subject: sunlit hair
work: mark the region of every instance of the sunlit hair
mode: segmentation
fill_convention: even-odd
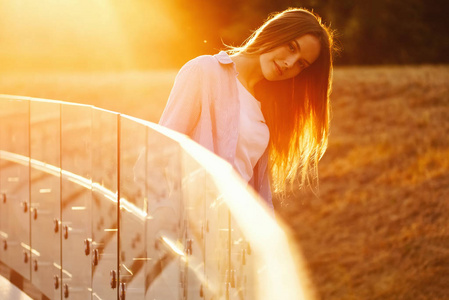
[[[286,44],[299,37],[310,34],[318,38],[321,45],[320,54],[316,61],[297,76],[291,79],[280,81],[273,81],[263,80],[255,86],[256,98],[261,102],[263,113],[270,131],[270,140],[269,147],[271,174],[274,192],[282,193],[297,180],[303,186],[310,178],[317,179],[317,163],[326,150],[328,138],[330,113],[329,97],[331,88],[332,76],[332,57],[333,39],[332,32],[322,22],[318,16],[304,9],[292,8],[272,16],[258,29],[253,33],[241,47],[230,48],[228,54],[259,55]]]

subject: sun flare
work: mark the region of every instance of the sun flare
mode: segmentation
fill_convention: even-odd
[[[0,0],[0,10],[2,47],[0,51],[0,62],[5,70],[24,70],[56,69],[73,70],[110,69],[133,69],[144,63],[135,56],[144,48],[148,52],[147,59],[157,60],[156,51],[157,45],[161,45],[168,36],[175,36],[175,27],[166,7],[157,1],[149,3],[145,2],[132,1],[133,3],[105,0],[86,1],[68,0],[63,1],[55,0],[47,0],[43,1],[27,0],[18,1]]]

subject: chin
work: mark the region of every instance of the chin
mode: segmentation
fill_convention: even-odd
[[[269,81],[281,81],[286,79],[283,78],[278,77],[280,76],[265,76],[265,79]]]
[[[275,74],[271,72],[266,72],[268,73],[264,74],[264,78],[269,81],[278,81],[283,79],[281,78],[280,78],[278,74]]]

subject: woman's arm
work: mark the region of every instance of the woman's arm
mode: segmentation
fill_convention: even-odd
[[[197,123],[201,113],[201,101],[203,86],[203,73],[200,64],[195,59],[185,64],[181,69],[177,75],[167,103],[160,120],[159,124],[179,132],[189,135],[192,133]]]

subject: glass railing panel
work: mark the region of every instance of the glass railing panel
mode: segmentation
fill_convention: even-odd
[[[179,144],[149,127],[147,143],[146,175],[146,193],[148,201],[148,214],[146,218],[146,247],[147,259],[145,263],[145,299],[149,300],[156,299],[184,299],[182,295],[188,289],[182,284],[187,282],[181,278],[187,275],[185,271],[186,266],[185,241],[186,233],[185,218],[186,209],[183,202],[183,194],[181,178],[182,174],[182,168]]]
[[[224,273],[225,293],[226,299],[308,299],[310,295],[306,287],[299,279],[299,269],[297,265],[301,260],[297,253],[292,253],[293,245],[289,245],[286,230],[280,222],[276,222],[273,212],[257,194],[243,182],[239,175],[221,161],[215,161],[214,169],[207,167],[211,175],[211,180],[220,192],[220,198],[228,211],[229,228],[227,246],[228,255],[227,268]]]
[[[117,216],[118,206],[117,207],[118,179],[118,114],[98,109],[93,109],[92,140],[92,242],[88,250],[92,253],[92,299],[117,299],[117,250],[118,220]]]
[[[49,298],[54,299],[168,299],[307,299],[307,290],[300,280],[296,262],[301,261],[289,248],[288,237],[280,223],[274,220],[273,214],[232,169],[229,165],[184,136],[146,122],[87,106],[44,101],[31,103],[27,100],[0,98],[0,260],[29,280]],[[61,275],[61,281],[55,281],[55,276]]]
[[[1,230],[0,234],[3,241],[2,250],[2,260],[8,265],[24,277],[30,280],[30,213],[29,190],[29,101],[25,100],[2,100],[1,141],[0,164],[2,169],[1,173],[0,184],[2,200],[1,207]]]
[[[205,273],[206,287],[203,291],[206,299],[306,299],[309,295],[299,279],[297,264],[301,258],[292,253],[284,227],[274,219],[273,211],[264,202],[241,178],[230,165],[190,140],[168,132],[173,138],[180,141],[182,148],[206,170],[205,206],[206,227],[205,242]]]
[[[256,268],[258,272],[264,272],[263,266],[258,267],[255,263],[255,257],[252,253],[251,245],[243,233],[235,219],[231,216],[231,223],[230,248],[230,271],[229,273],[230,295],[229,299],[234,299],[245,300],[256,299],[255,289],[254,288],[256,284],[255,280]],[[255,223],[254,226],[258,226]]]
[[[183,292],[187,297],[187,299],[201,299],[207,294],[206,290],[208,289],[207,281],[205,275],[206,249],[205,245],[208,227],[207,226],[205,209],[206,187],[206,179],[207,175],[205,169],[195,160],[183,150],[183,171],[182,186],[183,194],[182,196],[184,204],[186,220],[185,237],[185,254],[183,258],[182,286],[184,288]]]
[[[32,270],[31,277],[32,283],[48,297],[52,299],[61,299],[60,281],[61,275],[61,262],[60,199],[60,104],[55,102],[30,101],[30,155],[31,161],[30,176],[31,218]]]
[[[87,106],[64,104],[61,108],[61,158],[62,178],[61,187],[62,201],[61,205],[62,215],[62,273],[63,278],[62,293],[64,298],[85,300],[91,298],[91,255],[87,245],[91,244],[91,212],[92,160],[91,156],[92,150],[92,108]]]
[[[206,231],[205,238],[205,269],[206,287],[205,291],[206,299],[213,297],[224,298],[231,294],[230,275],[230,254],[229,250],[230,244],[230,214],[224,198],[222,194],[216,186],[211,174],[209,172],[206,177],[205,198]]]
[[[119,246],[119,276],[120,282],[119,293],[126,293],[126,299],[144,299],[145,293],[145,265],[148,259],[146,252],[146,245],[145,236],[147,212],[146,185],[147,180],[146,169],[147,141],[147,127],[129,118],[122,116],[120,119],[120,210],[119,221],[120,225]]]
[[[0,260],[4,260],[4,256],[6,259],[5,253],[4,253],[7,249],[7,224],[6,203],[6,194],[3,192],[1,179],[2,177],[3,168],[7,168],[8,164],[8,161],[2,159],[0,154]],[[5,118],[8,114],[6,107],[7,100],[3,98],[0,98],[0,141],[2,141],[2,138],[5,133],[3,132],[5,127],[3,125]],[[4,147],[3,143],[0,143],[0,151],[3,151],[3,147]]]

